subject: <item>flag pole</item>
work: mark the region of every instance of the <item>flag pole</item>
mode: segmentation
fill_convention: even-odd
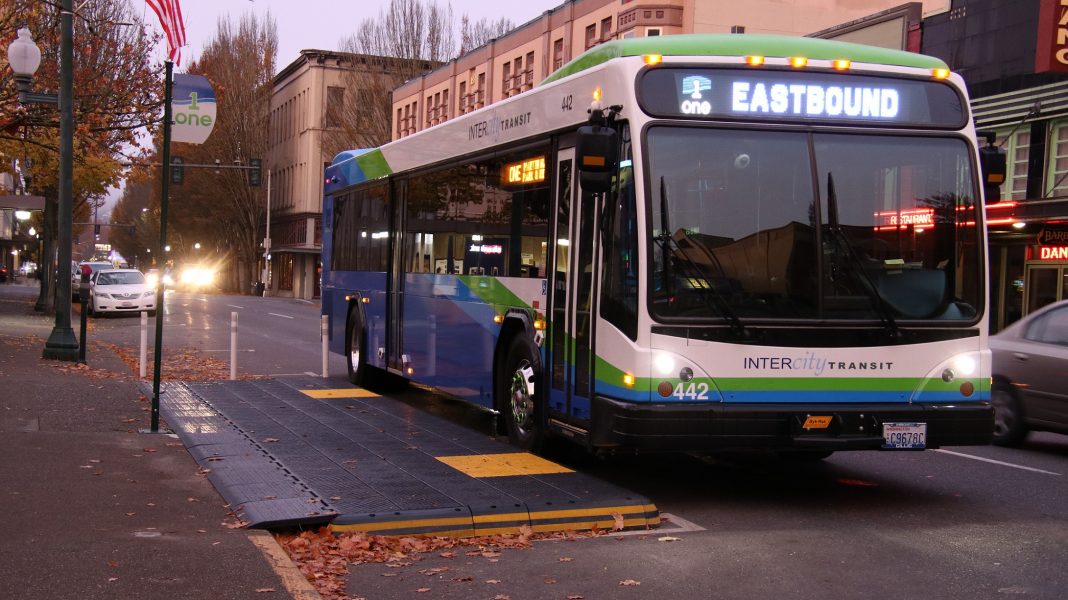
[[[162,157],[163,168],[162,173],[160,209],[160,236],[157,256],[161,257],[161,271],[157,281],[153,389],[151,407],[151,433],[159,433],[160,380],[161,376],[163,319],[165,307],[164,298],[165,293],[164,276],[167,264],[166,245],[171,163],[170,151],[172,110],[172,80],[173,62],[168,59],[165,63],[165,82]]]

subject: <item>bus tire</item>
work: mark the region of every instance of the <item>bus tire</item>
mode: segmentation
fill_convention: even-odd
[[[348,378],[351,383],[365,387],[372,383],[372,378],[370,372],[371,368],[366,362],[367,355],[366,340],[366,335],[358,309],[350,310],[347,321],[346,348],[346,358]]]
[[[992,442],[996,445],[1007,446],[1018,446],[1026,436],[1028,431],[1025,423],[1022,409],[1018,399],[1012,389],[1004,383],[995,383],[991,392],[991,399],[994,410],[994,429]]]
[[[501,374],[501,381],[499,387],[502,401],[501,411],[504,415],[509,439],[512,444],[524,450],[535,451],[540,449],[544,436],[542,417],[543,404],[540,400],[540,378],[533,348],[526,336],[517,334],[511,341]],[[531,383],[534,389],[531,394]]]

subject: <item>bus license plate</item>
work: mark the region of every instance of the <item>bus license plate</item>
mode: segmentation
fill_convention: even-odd
[[[926,423],[883,423],[883,427],[884,443],[883,448],[892,449],[924,449],[926,446]]]

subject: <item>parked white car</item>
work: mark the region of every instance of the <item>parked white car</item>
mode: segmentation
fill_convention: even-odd
[[[144,275],[137,269],[103,269],[93,273],[90,282],[90,296],[87,314],[96,316],[108,313],[135,312],[147,311],[150,316],[155,314],[156,306],[156,291],[148,283]]]

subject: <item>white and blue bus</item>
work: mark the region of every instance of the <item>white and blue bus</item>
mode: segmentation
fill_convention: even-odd
[[[387,372],[499,412],[512,443],[534,449],[548,434],[568,437],[595,451],[759,449],[816,457],[852,449],[917,449],[989,442],[993,426],[987,329],[986,247],[980,158],[963,81],[935,57],[825,40],[757,35],[680,35],[609,42],[592,49],[554,73],[536,88],[375,149],[341,152],[327,169],[323,210],[323,310],[330,320],[330,348],[347,356],[351,381],[362,385]]]

